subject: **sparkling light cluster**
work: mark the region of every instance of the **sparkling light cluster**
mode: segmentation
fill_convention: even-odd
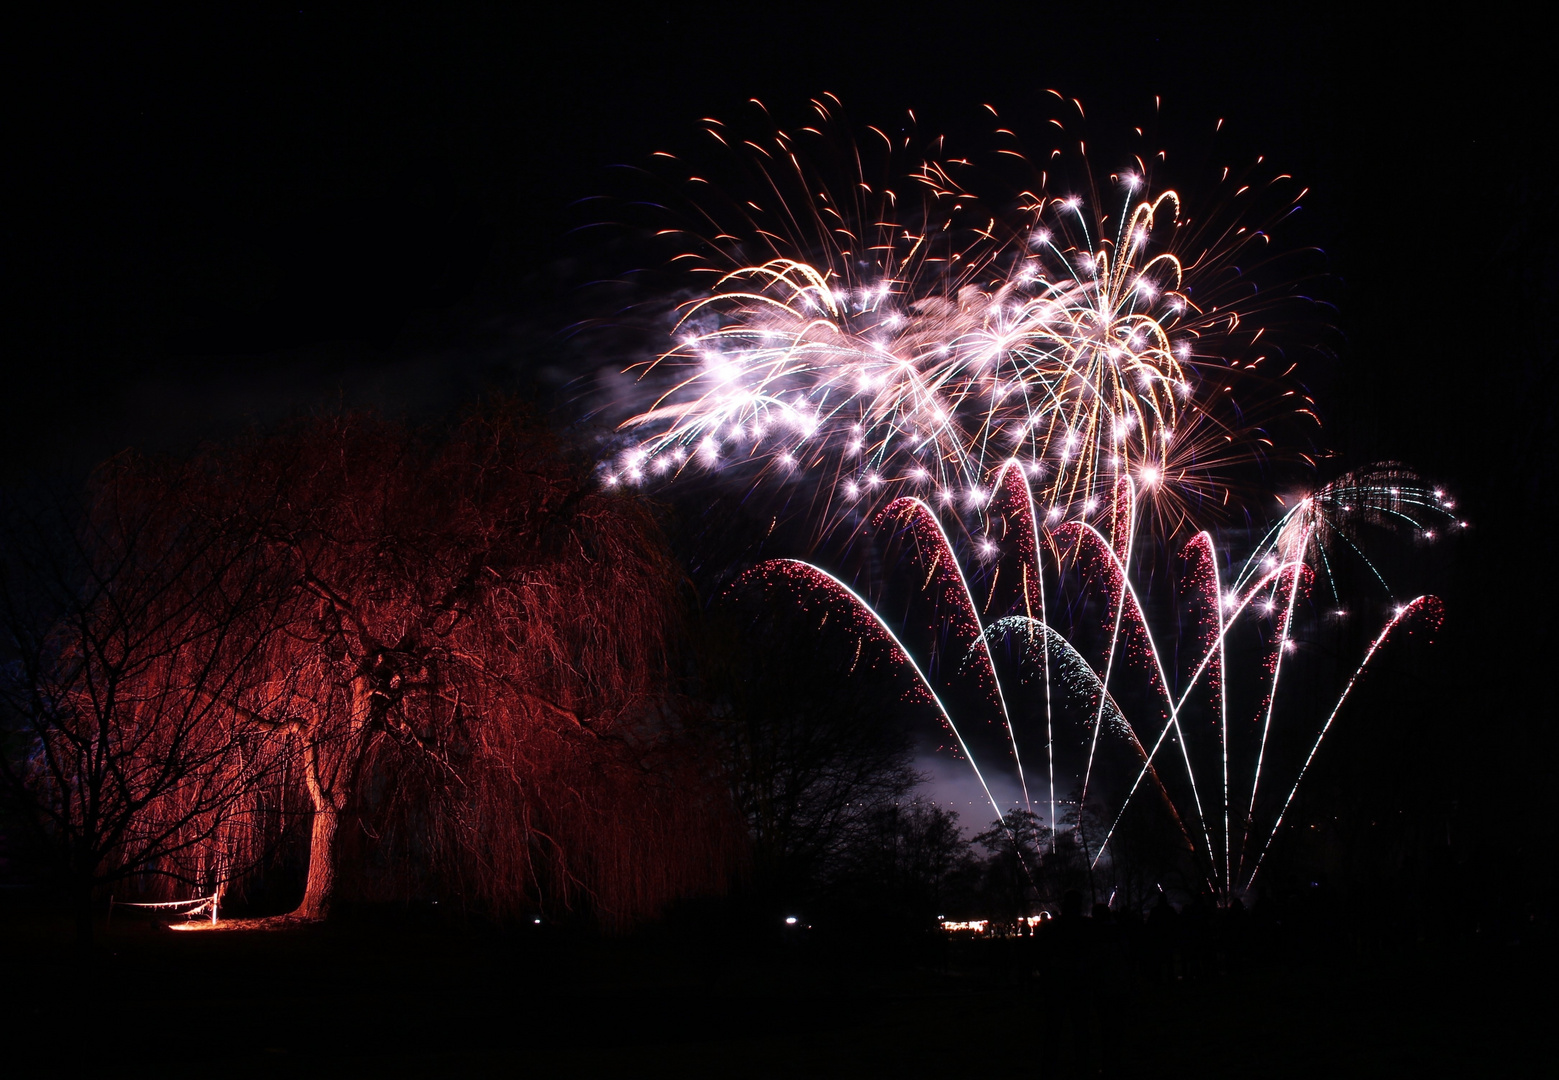
[[[968,162],[923,159],[905,168],[898,188],[859,180],[829,188],[784,131],[768,145],[748,144],[767,159],[773,203],[748,202],[747,220],[679,255],[718,277],[708,292],[683,306],[672,347],[634,371],[656,396],[622,425],[635,439],[602,468],[607,485],[637,485],[695,470],[737,471],[753,482],[780,482],[811,491],[820,533],[829,532],[904,494],[972,510],[988,499],[990,474],[1009,458],[1021,462],[1049,515],[1092,514],[1122,477],[1145,489],[1165,489],[1165,507],[1228,497],[1217,468],[1253,451],[1229,393],[1235,383],[1257,383],[1261,331],[1242,330],[1239,304],[1218,303],[1216,283],[1240,276],[1234,258],[1267,238],[1258,230],[1189,228],[1174,190],[1151,193],[1144,163],[1109,176],[1105,199],[1120,204],[1111,212],[1076,193],[1048,193],[1043,171],[1016,198],[1016,209],[988,215],[963,178]],[[1283,404],[1292,413],[1309,413],[1309,399],[1298,393]],[[830,107],[816,101],[819,117],[832,121]],[[772,257],[743,262],[756,249]],[[1191,278],[1205,280],[1200,300]]]
[[[799,148],[804,136],[830,137],[811,127],[746,144],[760,156],[769,205],[747,200],[744,222],[695,241],[681,257],[714,276],[714,285],[682,307],[672,347],[634,370],[655,395],[622,425],[632,441],[601,466],[606,485],[640,485],[702,469],[807,494],[819,537],[876,524],[913,537],[940,612],[943,647],[960,650],[1005,731],[1003,760],[979,762],[926,657],[918,657],[867,600],[822,567],[793,559],[765,562],[743,580],[782,590],[803,607],[850,611],[861,639],[874,638],[913,675],[913,697],[932,705],[999,816],[988,770],[1011,770],[1026,804],[1061,829],[1070,791],[1078,830],[1103,746],[1125,747],[1139,764],[1128,794],[1111,812],[1116,826],[1143,791],[1166,806],[1210,891],[1227,898],[1252,883],[1310,765],[1365,669],[1398,626],[1439,625],[1440,602],[1426,595],[1394,607],[1323,721],[1288,716],[1278,694],[1301,603],[1323,575],[1342,614],[1332,561],[1370,524],[1409,532],[1423,541],[1463,526],[1449,498],[1394,462],[1359,470],[1284,505],[1284,512],[1225,585],[1206,520],[1231,504],[1231,466],[1280,454],[1311,461],[1301,448],[1277,446],[1244,392],[1277,400],[1287,418],[1317,422],[1310,397],[1266,373],[1257,292],[1241,271],[1268,241],[1260,228],[1188,220],[1175,190],[1154,191],[1146,158],[1096,184],[1079,141],[1089,195],[1049,191],[1050,173],[1038,169],[1005,213],[987,212],[965,179],[970,162],[928,155],[900,174],[904,189],[857,176],[831,187]],[[1190,680],[1172,681],[1133,580],[1150,537],[1166,545],[1189,524],[1184,556],[1192,568],[1177,621],[1200,627]],[[1052,621],[1046,586],[1068,568],[1093,567],[1106,599],[1107,651],[1087,658]],[[1043,714],[1014,715],[993,645],[1019,646],[1021,677],[1044,681]],[[1086,705],[1086,760],[1075,776],[1061,776],[1056,710],[1067,701]],[[1275,725],[1298,723],[1313,740],[1296,774],[1274,779],[1270,750]],[[1267,648],[1254,671],[1226,671],[1226,640],[1236,624],[1260,620]],[[1146,672],[1152,708],[1132,717],[1115,698],[1125,668]],[[1227,686],[1236,677],[1263,687],[1256,716],[1230,718]],[[1183,716],[1192,699],[1213,710],[1212,731],[1189,734]],[[1017,595],[991,609],[1015,538]],[[912,147],[872,127],[894,158]],[[1097,863],[1115,835],[1114,825],[1090,847]],[[967,543],[955,544],[943,516],[967,528]],[[990,582],[990,595],[977,605],[971,576]],[[710,134],[729,147],[736,137],[712,120]],[[826,129],[833,106],[813,102]],[[1253,518],[1275,497],[1264,491]]]

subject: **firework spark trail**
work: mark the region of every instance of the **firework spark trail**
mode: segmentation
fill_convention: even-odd
[[[850,606],[891,643],[893,654],[902,659],[914,673],[919,685],[931,699],[948,730],[954,735],[998,817],[1002,814],[999,804],[992,794],[983,774],[951,715],[920,666],[895,633],[865,599],[833,574],[811,563],[794,559],[769,560],[745,575],[761,577],[769,573],[792,578],[804,584],[843,594]]]
[[[1218,622],[1215,638],[1217,653],[1217,678],[1219,696],[1220,746],[1222,765],[1222,786],[1225,888],[1229,887],[1230,867],[1232,860],[1232,839],[1230,835],[1228,725],[1225,636],[1222,590],[1215,551],[1211,535],[1203,529],[1191,542],[1202,550],[1211,584],[1212,609]],[[1194,683],[1194,678],[1187,688],[1186,696]]]
[[[1152,764],[1152,755],[1144,749],[1136,730],[1107,689],[1102,678],[1068,640],[1056,630],[1029,616],[1012,615],[998,620],[985,630],[986,637],[1008,634],[1013,627],[1024,627],[1032,644],[1035,628],[1041,631],[1046,646],[1041,651],[1048,661],[1049,645],[1058,645],[1067,664],[1062,666],[1063,672],[1070,674],[1075,688],[1086,697],[1098,696],[1100,703],[1098,714],[1102,721],[1095,728],[1108,726],[1125,738],[1143,764],[1142,777],[1150,778],[1186,843],[1188,850],[1194,852],[1195,846],[1178,809]],[[1098,865],[1096,857],[1090,865]]]
[[[934,538],[931,569],[952,573],[962,580],[954,593],[961,618],[969,622],[979,639],[969,644],[968,656],[979,655],[999,687],[1000,678],[989,643],[992,635],[1026,634],[1032,648],[1037,636],[1042,641],[1047,714],[1046,749],[1051,778],[1055,768],[1054,739],[1049,714],[1052,687],[1048,655],[1053,648],[1061,654],[1063,681],[1086,700],[1097,694],[1087,767],[1091,771],[1104,727],[1119,732],[1142,765],[1090,865],[1097,865],[1145,780],[1156,790],[1190,851],[1206,855],[1208,889],[1228,895],[1236,888],[1250,844],[1259,787],[1282,669],[1281,658],[1292,632],[1292,616],[1307,563],[1300,561],[1272,565],[1270,557],[1250,561],[1236,578],[1246,584],[1242,593],[1222,597],[1210,535],[1201,533],[1187,547],[1202,551],[1209,570],[1203,596],[1217,617],[1217,629],[1178,696],[1170,693],[1167,672],[1136,588],[1126,577],[1122,557],[1096,527],[1085,521],[1064,522],[1057,533],[1077,532],[1079,555],[1088,546],[1103,554],[1109,566],[1115,630],[1112,653],[1126,647],[1122,639],[1127,606],[1131,608],[1130,630],[1141,637],[1150,665],[1150,683],[1167,710],[1164,724],[1149,749],[1110,691],[1111,666],[1097,672],[1057,630],[1031,615],[1007,615],[983,626],[969,584],[945,530],[926,504],[906,500],[896,516],[911,515]],[[1227,636],[1245,611],[1269,590],[1275,594],[1287,588],[1283,625],[1263,705],[1264,720],[1238,867],[1233,868],[1230,767],[1225,666]],[[1218,859],[1180,715],[1208,671],[1218,671],[1219,758],[1223,795],[1223,874],[1217,873]],[[896,633],[859,594],[822,568],[796,560],[775,560],[749,572],[756,575],[774,568],[808,586],[838,592],[875,627],[914,673],[957,741],[999,818],[1001,811],[964,737],[925,672]],[[1312,760],[1366,667],[1405,615],[1437,600],[1422,597],[1402,609],[1373,644],[1332,709],[1258,854],[1256,868],[1271,844]],[[1186,822],[1153,764],[1171,734],[1180,743],[1194,810],[1201,824],[1201,849],[1191,838]],[[1301,558],[1315,549],[1313,540],[1287,549]],[[1015,753],[1019,739],[1010,720],[1007,727]],[[1017,500],[1020,517],[1032,503],[1030,497]],[[1016,484],[1027,487],[1027,477],[1015,470]],[[1042,551],[1043,538],[1033,548]]]
[[[1033,595],[1037,592],[1040,625],[1048,626],[1048,616],[1042,558],[1043,547],[1037,510],[1031,486],[1028,482],[1021,463],[1014,459],[1009,459],[999,468],[993,488],[991,507],[995,506],[997,498],[1004,495],[1017,499],[1020,522],[1019,543],[1023,574],[1022,583],[1026,616],[1033,619]],[[1047,759],[1048,821],[1051,826],[1052,854],[1058,841],[1055,826],[1054,732],[1050,676],[1049,649],[1042,650],[1042,675],[1045,706],[1045,750]],[[1030,561],[1033,566],[1032,582],[1028,575]]]
[[[1250,804],[1246,817],[1245,839],[1242,843],[1241,858],[1235,873],[1237,878],[1244,862],[1244,851],[1248,845],[1250,828],[1254,818],[1255,808],[1265,760],[1268,738],[1277,701],[1279,681],[1284,657],[1289,650],[1293,614],[1304,568],[1303,562],[1295,562],[1289,571],[1290,583],[1278,644],[1275,651],[1271,683],[1267,695],[1265,714],[1251,792]],[[1306,545],[1302,544],[1299,550],[1303,551]]]
[[[929,506],[916,497],[902,497],[887,506],[879,520],[894,517],[908,522],[918,535],[929,535],[936,552],[932,574],[940,567],[943,573],[952,572],[962,586],[959,594],[965,607],[963,613],[973,627],[972,638],[981,646],[987,672],[1000,709],[1024,798],[1025,806],[1031,805],[1017,740],[1012,724],[1005,697],[988,642],[981,631],[979,614],[967,579],[959,570],[951,541],[941,523]]]
[[[1318,734],[1297,775],[1293,786],[1285,799],[1257,858],[1247,885],[1251,886],[1299,788],[1325,737],[1362,674],[1395,627],[1408,617],[1422,609],[1428,609],[1437,626],[1441,618],[1439,601],[1436,597],[1421,595],[1398,609],[1382,631],[1371,644],[1363,659],[1350,678],[1345,688]]]
[[[1108,688],[1127,598],[1131,603],[1137,629],[1146,640],[1147,652],[1153,663],[1153,684],[1168,708],[1166,724],[1148,757],[1149,763],[1172,729],[1180,746],[1197,813],[1210,852],[1211,842],[1187,742],[1178,720],[1178,706],[1172,699],[1167,675],[1139,598],[1127,575],[1126,559],[1130,557],[1130,544],[1126,545],[1125,558],[1115,550],[1095,527],[1085,522],[1076,525],[1083,535],[1091,535],[1110,562],[1112,573],[1110,579],[1116,586],[1114,630],[1112,636],[1109,659],[1103,678],[1103,684]],[[1091,775],[1097,743],[1097,720],[1083,789],[1084,800],[1087,792],[1087,775]]]
[[[1216,562],[1212,557],[1211,538],[1202,532],[1193,542],[1205,536],[1209,562],[1214,574],[1213,604],[1219,612],[1220,627],[1216,638],[1197,664],[1179,698],[1169,702],[1170,707],[1168,717],[1149,754],[1143,769],[1136,777],[1094,860],[1097,864],[1142,782],[1149,774],[1151,764],[1172,729],[1177,732],[1184,748],[1184,736],[1178,725],[1178,717],[1202,676],[1216,656],[1221,673],[1224,664],[1226,636],[1238,617],[1267,586],[1278,579],[1286,567],[1279,567],[1263,577],[1233,604],[1233,609],[1226,619],[1221,614],[1225,599],[1217,592]],[[1223,766],[1224,815],[1226,856],[1225,867],[1225,888],[1229,887],[1230,842],[1229,819],[1230,804],[1229,793],[1227,703],[1224,677],[1220,674],[1219,680],[1221,751]]]

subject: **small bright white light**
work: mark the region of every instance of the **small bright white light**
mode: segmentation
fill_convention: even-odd
[[[866,479],[868,484],[873,487],[877,487],[884,483],[880,475],[873,472],[867,474]]]
[[[786,925],[796,925],[798,922],[798,918],[794,916],[790,916],[785,918]]]
[[[1052,506],[1047,513],[1047,518],[1052,520],[1060,517],[1064,511],[1058,506]]]
[[[1295,642],[1291,640],[1284,642],[1284,651],[1287,653],[1292,653],[1297,650],[1297,646]]]
[[[1224,606],[1228,608],[1234,608],[1238,606],[1240,598],[1237,592],[1231,591],[1224,596]]]
[[[1089,498],[1085,504],[1085,508],[1086,512],[1091,513],[1097,509],[1098,503],[1097,499]]]
[[[980,549],[982,553],[988,556],[994,554],[998,548],[995,542],[987,538],[981,542]]]
[[[1155,467],[1151,466],[1146,466],[1140,470],[1140,479],[1145,486],[1153,486],[1157,484],[1160,478],[1159,470]]]
[[[853,500],[859,496],[859,487],[855,482],[851,481],[844,484],[844,493],[846,497]]]
[[[940,500],[944,503],[950,503],[954,501],[955,495],[951,489],[943,488],[938,493]]]
[[[1260,610],[1263,614],[1270,614],[1273,612],[1275,605],[1270,601],[1266,601],[1261,605]]]

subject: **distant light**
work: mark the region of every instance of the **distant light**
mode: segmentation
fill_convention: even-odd
[[[798,922],[798,918],[794,916],[790,916],[785,918],[786,925],[796,925]]]
[[[540,918],[535,918],[532,922],[536,925],[540,925],[542,921]]]

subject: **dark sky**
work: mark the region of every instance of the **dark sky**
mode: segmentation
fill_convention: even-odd
[[[1156,93],[1200,125],[1226,116],[1228,137],[1311,185],[1302,238],[1326,248],[1341,366],[1311,375],[1325,389],[1341,378],[1349,401],[1327,403],[1335,440],[1362,455],[1402,454],[1440,471],[1460,464],[1447,410],[1468,402],[1437,380],[1483,345],[1481,365],[1520,365],[1497,340],[1517,323],[1481,312],[1509,294],[1495,264],[1550,181],[1552,151],[1535,82],[1525,74],[1535,28],[1420,14],[1412,22],[1377,24],[1297,10],[1226,18],[1188,14],[1061,16],[1035,6],[849,16],[806,4],[700,13],[649,5],[632,14],[578,6],[538,17],[519,7],[366,16],[291,9],[255,15],[69,15],[9,35],[17,78],[9,119],[14,201],[4,223],[13,286],[6,334],[8,439],[34,445],[41,438],[99,449],[313,405],[321,398],[455,400],[483,385],[522,385],[577,306],[557,296],[578,245],[565,234],[580,219],[568,204],[605,188],[609,164],[642,162],[651,149],[690,142],[699,116],[733,116],[752,95],[784,109],[831,89],[861,122],[916,108],[925,126],[967,124],[981,101],[1022,114],[1052,85],[1086,102],[1092,133],[1142,122]],[[1361,431],[1349,404],[1367,400]]]
[[[895,6],[873,16],[802,3],[688,8],[539,5],[340,14],[305,6],[255,14],[60,14],[6,31],[7,291],[0,421],[6,476],[35,467],[77,469],[124,446],[167,447],[336,402],[427,412],[451,407],[488,387],[534,392],[570,374],[561,332],[582,310],[574,282],[623,268],[585,265],[571,204],[608,186],[608,167],[694,138],[698,117],[734,115],[754,95],[783,110],[829,89],[864,123],[915,108],[924,126],[969,124],[983,101],[1022,118],[1051,86],[1086,102],[1093,133],[1142,122],[1156,93],[1192,127],[1227,117],[1224,137],[1312,187],[1296,237],[1324,248],[1332,357],[1308,372],[1340,460],[1407,459],[1452,486],[1473,523],[1448,572],[1447,719],[1477,746],[1476,785],[1540,808],[1553,746],[1548,677],[1552,575],[1521,572],[1551,553],[1556,266],[1553,95],[1544,31],[1491,5],[1418,5],[1396,20],[1326,12],[1312,5],[1253,5],[1233,17],[1110,5],[1094,15],[1042,4]]]

